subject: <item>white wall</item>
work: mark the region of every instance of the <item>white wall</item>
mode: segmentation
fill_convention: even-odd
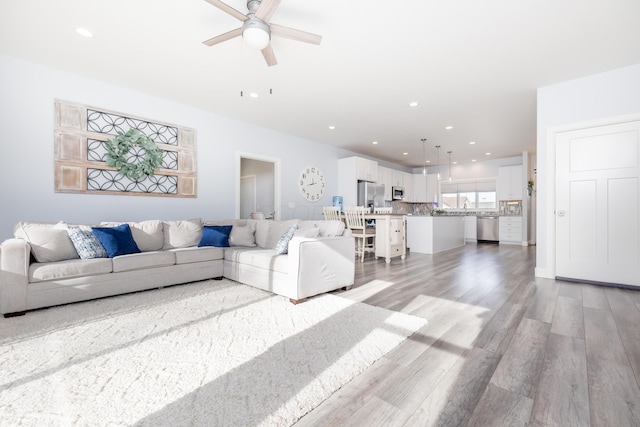
[[[537,219],[537,255],[536,276],[545,277],[555,277],[555,219],[554,215],[555,203],[555,147],[552,136],[555,131],[583,126],[588,122],[640,113],[640,64],[562,83],[544,87],[538,89],[537,114]]]
[[[94,223],[104,220],[180,219],[198,217],[209,219],[234,218],[236,199],[237,151],[281,159],[281,218],[321,218],[321,205],[330,203],[337,190],[338,158],[354,155],[350,152],[231,119],[202,110],[6,56],[0,55],[0,209],[0,241],[12,236],[14,225],[21,220],[54,221],[62,220],[83,223]],[[137,196],[66,194],[54,192],[53,154],[54,102],[55,98],[194,128],[197,132],[198,154],[198,197],[193,199]],[[296,183],[300,170],[307,165],[315,165],[323,171],[327,180],[327,191],[319,203],[309,203],[299,193]]]

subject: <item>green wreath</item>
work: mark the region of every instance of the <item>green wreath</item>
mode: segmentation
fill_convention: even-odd
[[[162,152],[153,140],[136,129],[131,129],[125,133],[120,133],[111,140],[106,141],[106,161],[107,165],[113,167],[121,174],[135,180],[153,175],[155,170],[162,164]],[[144,158],[140,161],[135,163],[131,163],[126,160],[131,148],[140,147],[145,151]]]

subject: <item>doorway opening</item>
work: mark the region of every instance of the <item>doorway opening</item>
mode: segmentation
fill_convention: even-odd
[[[266,218],[278,220],[280,216],[280,159],[249,153],[238,153],[237,162],[238,175],[236,181],[236,192],[237,196],[236,217],[242,219],[252,218],[252,214],[261,213]]]

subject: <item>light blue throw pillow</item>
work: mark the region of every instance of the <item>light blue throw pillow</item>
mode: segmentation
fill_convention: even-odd
[[[298,227],[297,225],[293,225],[285,231],[278,241],[275,247],[276,253],[277,255],[284,254],[288,254],[288,246],[290,241],[294,235],[295,232]]]
[[[108,255],[105,249],[99,240],[91,230],[85,230],[77,226],[68,226],[67,231],[68,235],[81,259],[107,258]]]

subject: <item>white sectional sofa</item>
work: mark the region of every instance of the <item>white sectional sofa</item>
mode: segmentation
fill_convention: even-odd
[[[78,251],[86,257],[85,251],[69,238],[67,223],[18,223],[13,237],[0,244],[0,313],[8,317],[34,309],[207,279],[224,277],[285,296],[295,303],[318,294],[353,285],[355,262],[355,243],[349,232],[340,221],[311,221],[231,220],[203,222],[199,219],[178,221],[145,221],[123,225],[119,223],[102,223],[100,228],[129,230],[139,252],[118,255],[118,248],[107,257],[80,259]],[[208,232],[226,225],[230,230],[228,247],[198,246],[207,243],[203,237]],[[87,231],[92,231],[88,226],[71,226]]]

